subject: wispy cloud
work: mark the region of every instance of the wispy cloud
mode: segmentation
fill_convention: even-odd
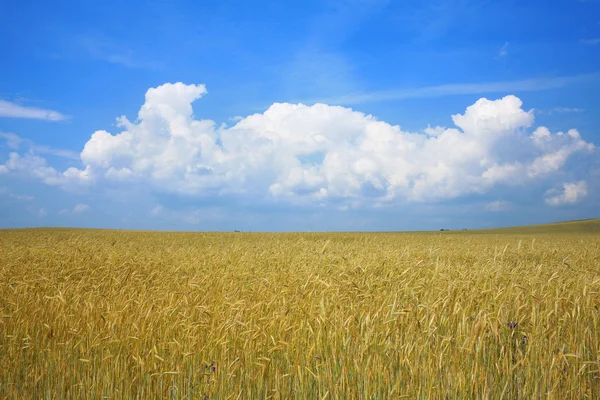
[[[66,116],[56,111],[41,108],[24,106],[0,99],[0,117],[16,118],[35,119],[51,121],[58,121],[67,120]]]
[[[0,132],[0,138],[1,138],[5,139],[8,146],[10,148],[14,150],[18,150],[21,143],[22,143],[26,140],[24,139],[23,139],[17,135],[12,133],[8,133]]]
[[[3,187],[0,187],[0,195],[4,195],[4,196],[18,200],[25,201],[31,201],[35,199],[35,197],[33,196],[28,195],[16,194],[12,192],[7,188]]]
[[[556,107],[551,109],[546,110],[540,109],[535,109],[536,114],[548,115],[555,114],[579,113],[581,113],[585,112],[585,110],[580,108],[560,107]]]
[[[578,108],[560,107],[556,107],[551,110],[557,113],[580,113],[585,111],[584,109]]]
[[[79,43],[87,54],[92,58],[110,63],[124,66],[130,68],[154,68],[158,67],[158,63],[154,62],[141,61],[136,55],[135,51],[131,49],[118,44],[107,38],[94,36],[84,36],[79,39]]]
[[[76,204],[78,205],[74,206],[72,210],[67,209],[63,209],[59,211],[58,215],[70,215],[81,214],[89,210],[90,208],[88,205],[84,204]]]
[[[35,197],[34,196],[26,195],[11,194],[10,196],[15,199],[20,200],[31,201],[35,199]]]
[[[498,201],[493,201],[485,205],[485,209],[486,211],[495,212],[499,212],[506,211],[512,208],[513,204],[509,202],[500,200],[496,200]]]
[[[509,42],[505,42],[504,44],[499,51],[498,56],[498,57],[503,58],[507,56],[508,54],[508,50]]]
[[[395,18],[396,19],[414,33],[415,37],[422,42],[435,40],[446,35],[448,32],[459,24],[471,13],[481,7],[480,2],[468,0],[434,0],[423,2],[415,2],[415,6]]]
[[[418,88],[389,90],[364,93],[356,93],[338,97],[314,99],[305,103],[312,103],[321,102],[329,104],[334,104],[347,105],[418,98],[431,98],[455,95],[520,92],[537,91],[555,89],[565,87],[572,84],[591,81],[600,79],[600,73],[594,73],[562,77],[539,78],[511,81],[472,83],[461,83],[422,87]]]
[[[0,137],[6,140],[8,147],[14,150],[18,150],[23,145],[31,151],[35,153],[42,154],[48,154],[69,159],[75,160],[79,160],[80,158],[78,153],[68,150],[62,149],[58,149],[43,145],[37,145],[32,141],[28,139],[22,138],[14,133],[10,133],[0,132]]]
[[[151,215],[153,215],[155,216],[160,214],[164,209],[160,204],[157,204],[151,211]]]
[[[90,208],[88,205],[84,204],[78,204],[74,207],[72,212],[75,214],[79,214],[84,212],[90,209]]]
[[[352,64],[349,59],[339,52],[333,52],[320,50],[316,48],[308,48],[296,53],[290,63],[282,67],[280,71],[282,78],[282,84],[283,88],[291,93],[296,93],[302,96],[308,96],[312,93],[319,93],[326,96],[332,96],[339,93],[351,92],[358,89],[357,81]]]
[[[582,40],[581,43],[587,45],[593,46],[600,45],[600,38],[594,38],[590,39]]]

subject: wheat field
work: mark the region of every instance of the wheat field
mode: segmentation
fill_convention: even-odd
[[[468,232],[393,233],[189,233],[112,231],[65,229],[0,230],[0,399],[155,399],[401,399],[531,399],[599,399],[600,391],[600,224],[595,221],[569,228]]]

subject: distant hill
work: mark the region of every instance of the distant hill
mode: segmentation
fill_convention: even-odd
[[[594,219],[578,220],[554,223],[524,226],[520,226],[503,228],[498,228],[478,230],[472,230],[469,232],[488,233],[504,233],[525,234],[556,233],[596,233],[600,234],[600,218],[596,218]]]

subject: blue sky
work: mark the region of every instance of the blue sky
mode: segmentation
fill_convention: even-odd
[[[0,51],[2,55],[0,89],[0,227],[51,226],[187,230],[386,230],[455,229],[527,224],[600,216],[600,26],[600,2],[595,0],[519,1],[446,1],[398,2],[376,0],[215,2],[128,1],[42,2],[8,0],[0,3]]]

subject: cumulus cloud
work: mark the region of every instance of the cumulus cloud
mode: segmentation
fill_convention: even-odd
[[[588,187],[586,182],[582,180],[577,182],[563,183],[562,187],[562,191],[553,189],[549,190],[547,193],[546,203],[553,206],[557,206],[567,204],[572,204],[577,203],[587,196],[588,192]]]
[[[58,112],[46,109],[24,106],[0,99],[0,117],[18,118],[37,119],[51,121],[59,121],[67,119],[66,116]]]
[[[91,183],[90,172],[88,168],[82,169],[78,169],[73,167],[69,168],[63,172],[59,172],[54,168],[48,165],[46,159],[33,153],[29,152],[22,155],[16,152],[11,152],[7,161],[2,165],[0,165],[0,174],[14,173],[34,177],[49,185],[53,185],[65,187],[72,186],[77,186]]]
[[[523,110],[521,99],[511,95],[497,100],[480,99],[462,113],[451,116],[455,127],[427,127],[423,133],[405,131],[369,115],[340,106],[275,103],[264,112],[240,119],[230,127],[194,117],[192,103],[206,94],[206,86],[175,83],[149,89],[136,120],[132,122],[123,116],[117,119],[120,132],[113,134],[102,129],[93,133],[80,155],[84,167],[59,173],[35,156],[12,153],[8,162],[3,165],[5,172],[27,168],[46,183],[63,185],[67,182],[109,181],[118,184],[141,183],[159,192],[201,196],[228,195],[320,205],[334,203],[339,207],[383,206],[399,200],[420,201],[454,198],[469,194],[484,193],[499,185],[516,186],[550,178],[561,171],[574,154],[594,151],[595,146],[583,140],[576,130],[554,133],[542,126],[530,132],[534,122],[534,111]]]

